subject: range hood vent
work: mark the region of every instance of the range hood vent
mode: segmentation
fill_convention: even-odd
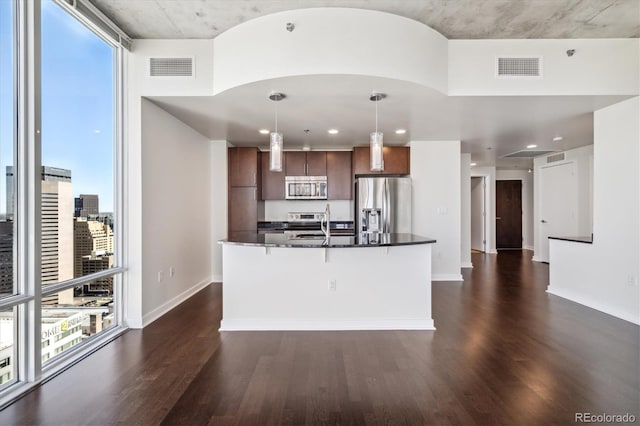
[[[194,57],[185,57],[183,58],[149,58],[149,75],[152,77],[194,77]]]
[[[553,150],[539,150],[525,149],[527,150],[522,150],[509,154],[503,156],[502,158],[532,158],[549,154],[556,152],[558,151]]]
[[[542,57],[498,57],[496,61],[496,78],[542,78]]]

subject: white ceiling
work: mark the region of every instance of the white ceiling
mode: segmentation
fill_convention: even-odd
[[[294,9],[317,7],[344,7],[376,10],[395,14],[419,21],[438,31],[446,37],[452,39],[529,38],[617,38],[640,37],[640,1],[635,0],[365,0],[119,0],[90,0],[102,11],[114,21],[133,38],[162,38],[169,39],[192,38],[212,38],[232,27],[251,19],[276,12]]]
[[[368,100],[368,93],[379,91],[390,95],[379,103],[379,129],[384,132],[385,144],[402,145],[410,141],[431,140],[463,140],[462,151],[472,153],[472,159],[480,165],[495,165],[499,167],[531,167],[532,159],[502,158],[531,144],[537,144],[539,149],[564,150],[593,143],[592,111],[626,98],[621,96],[603,96],[467,97],[449,97],[422,86],[402,81],[362,76],[327,75],[287,78],[256,82],[226,91],[214,97],[154,97],[148,98],[210,139],[225,139],[236,145],[268,147],[268,135],[259,134],[259,129],[274,129],[276,103],[268,100],[268,94],[274,91],[283,92],[288,97],[278,103],[278,130],[284,134],[285,149],[299,149],[306,145],[316,149],[351,147],[368,143],[369,133],[375,129],[375,104]],[[393,132],[399,128],[407,129],[406,135],[397,135]],[[330,136],[326,131],[332,128],[338,129],[341,133]],[[564,136],[562,142],[552,142],[553,136]]]
[[[530,144],[537,144],[539,149],[564,150],[593,143],[593,111],[625,97],[447,97],[427,88],[405,82],[354,76],[311,76],[264,81],[233,89],[213,97],[154,97],[150,99],[210,139],[226,139],[237,145],[258,145],[266,149],[268,136],[258,134],[260,128],[273,129],[275,104],[266,98],[271,91],[281,91],[290,96],[279,104],[280,115],[279,128],[284,134],[285,148],[298,149],[306,145],[316,148],[339,148],[368,143],[368,133],[374,130],[374,105],[366,95],[374,90],[388,93],[389,97],[379,104],[381,130],[385,133],[385,144],[404,144],[411,140],[462,140],[462,151],[472,153],[472,159],[479,164],[508,168],[532,166],[532,159],[501,158]],[[303,0],[90,0],[133,38],[211,38],[240,23],[275,12],[310,7],[347,7],[378,10],[404,16],[426,24],[449,38],[575,38],[640,37],[640,0]],[[400,137],[393,132],[398,128],[406,128],[407,134]],[[339,135],[327,135],[328,128],[340,129]],[[564,141],[553,143],[552,137],[562,135]]]

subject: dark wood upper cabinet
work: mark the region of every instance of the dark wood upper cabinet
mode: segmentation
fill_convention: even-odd
[[[355,147],[353,151],[352,160],[352,167],[354,175],[367,174],[375,173],[370,171],[370,148],[367,146],[363,146],[361,147]]]
[[[380,172],[370,171],[370,146],[362,146],[360,147],[355,147],[353,153],[353,175],[370,174],[379,174],[383,175],[398,174],[410,174],[410,147],[384,146],[383,151],[384,171]]]
[[[326,152],[320,151],[309,152],[299,151],[289,151],[284,153],[285,157],[285,172],[286,176],[323,176],[327,175],[327,167]]]
[[[306,153],[301,151],[289,151],[284,153],[285,167],[285,172],[286,176],[306,176]]]
[[[315,151],[317,152],[306,152],[307,173],[305,174],[308,176],[327,176],[327,152]]]
[[[262,152],[261,154],[262,171],[262,200],[285,200],[285,172],[273,172],[269,170],[269,152]]]
[[[383,174],[410,174],[410,147],[395,147],[385,146],[383,149],[384,169]]]
[[[326,153],[326,165],[328,188],[327,186],[328,200],[350,200],[352,196],[353,177],[352,170],[352,153],[348,151],[330,151]]]
[[[229,181],[229,186],[234,187],[253,187],[258,186],[259,172],[260,165],[259,162],[259,152],[257,148],[246,147],[233,147],[228,149]]]

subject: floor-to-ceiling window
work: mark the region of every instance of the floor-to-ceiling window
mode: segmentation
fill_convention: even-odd
[[[34,382],[74,360],[92,345],[120,331],[122,313],[121,278],[123,271],[119,241],[122,236],[121,201],[122,197],[120,148],[121,122],[121,46],[109,33],[110,28],[96,24],[88,2],[56,0],[0,0],[0,394],[0,402],[15,384]]]

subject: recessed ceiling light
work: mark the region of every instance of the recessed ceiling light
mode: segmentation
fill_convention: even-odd
[[[260,129],[259,132],[261,134],[268,134],[271,132],[267,129]]]
[[[394,131],[396,132],[394,133],[401,135],[401,134],[405,134],[406,132],[406,130],[404,129],[398,129]]]
[[[558,142],[563,140],[563,137],[561,136],[557,136],[552,139],[554,142]]]
[[[478,164],[474,162],[469,164],[471,165],[469,166],[473,166],[472,167],[477,165]]]
[[[535,144],[529,144],[531,145],[527,145],[526,148],[528,149],[532,149],[537,147],[537,145]]]
[[[340,132],[336,129],[329,129],[328,132],[330,134],[337,134]]]

